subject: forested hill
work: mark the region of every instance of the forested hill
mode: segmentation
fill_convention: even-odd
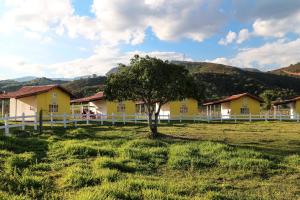
[[[260,95],[267,91],[269,93],[273,93],[275,96],[288,98],[293,96],[300,95],[300,77],[286,76],[269,72],[263,72],[256,70],[252,70],[239,68],[225,65],[212,63],[202,62],[187,62],[173,61],[173,63],[184,65],[186,66],[200,84],[202,83],[206,89],[206,97],[212,99],[230,95],[243,92],[248,92],[256,95]]]
[[[243,69],[225,65],[203,62],[191,62],[171,61],[174,63],[186,66],[196,79],[199,88],[204,86],[205,90],[205,99],[214,99],[238,93],[247,92],[257,95],[261,95],[262,97],[267,96],[272,99],[294,97],[292,96],[300,95],[300,76],[292,76],[280,73],[277,71],[266,72],[250,69]],[[54,80],[46,78],[38,78],[33,80],[22,82],[12,80],[0,81],[0,91],[13,91],[18,89],[24,85],[38,85],[57,84],[61,84],[73,93],[77,97],[81,97],[93,94],[103,89],[106,78],[105,76],[92,76],[88,77],[83,77],[77,80],[70,81],[68,80]],[[291,65],[287,70],[294,73],[298,73],[299,64]],[[112,73],[118,70],[114,69]]]

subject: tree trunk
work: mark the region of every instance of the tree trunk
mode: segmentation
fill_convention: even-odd
[[[157,127],[158,117],[157,113],[155,113],[155,118],[153,122],[152,115],[154,114],[150,113],[152,114],[149,114],[149,127],[151,131],[150,136],[152,138],[156,138],[158,135]]]

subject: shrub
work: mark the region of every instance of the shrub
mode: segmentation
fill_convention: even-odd
[[[83,137],[89,137],[93,135],[89,133],[88,132],[86,129],[82,128],[75,128],[77,129],[68,130],[67,132],[68,134],[73,136],[76,137],[80,137],[78,138]]]
[[[289,156],[285,158],[285,162],[290,166],[295,167],[300,169],[300,155],[296,154]]]
[[[136,166],[130,160],[119,158],[115,159],[104,157],[100,157],[102,158],[97,158],[94,162],[94,166],[98,168],[105,168],[114,169],[118,170],[122,172],[133,172],[136,170]]]
[[[0,199],[3,200],[30,200],[32,199],[23,195],[15,195],[11,194],[1,191],[0,192]]]
[[[94,177],[92,171],[88,166],[84,165],[73,165],[75,166],[68,167],[65,171],[63,178],[63,185],[66,187],[79,188],[87,186],[91,186],[99,183],[101,181],[96,177]]]
[[[120,177],[121,174],[120,173],[118,170],[110,169],[105,169],[101,168],[103,169],[94,169],[93,172],[93,176],[100,180],[102,182],[106,181],[107,182],[113,182],[117,181]]]
[[[227,167],[233,169],[237,169],[254,171],[259,172],[264,171],[272,167],[272,162],[268,160],[264,159],[249,158],[245,158],[237,157],[238,158],[234,158],[227,160],[223,160],[221,163],[222,166]]]
[[[203,168],[213,166],[216,162],[211,158],[201,155],[200,152],[199,146],[198,146],[194,144],[192,145],[175,145],[171,146],[169,155],[168,166],[172,168],[173,169],[182,170],[186,170],[190,169],[190,170]]]
[[[20,170],[22,170],[32,164],[36,161],[36,155],[32,152],[27,152],[29,153],[15,154],[7,158],[5,162],[5,167],[8,172],[13,172],[15,169],[19,171]]]

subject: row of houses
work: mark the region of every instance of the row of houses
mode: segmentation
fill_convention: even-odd
[[[47,85],[45,86],[25,86],[14,92],[5,93],[0,95],[0,99],[2,103],[2,108],[1,112],[2,116],[6,113],[11,117],[21,116],[24,112],[26,116],[33,115],[41,110],[42,110],[45,115],[54,114],[58,115],[63,114],[100,114],[104,115],[121,114],[132,115],[145,113],[145,105],[141,102],[125,101],[121,102],[111,101],[107,100],[103,92],[99,92],[94,95],[78,99],[71,100],[73,97],[69,91],[58,85]],[[208,102],[202,105],[205,109],[206,115],[209,116],[218,115],[225,119],[227,119],[234,115],[248,115],[246,114],[259,115],[261,112],[261,107],[262,99],[253,95],[246,93],[235,95],[219,100]],[[199,102],[191,98],[180,101],[174,101],[164,105],[161,109],[160,115],[163,117],[170,117],[182,115],[187,116],[193,116],[199,114]],[[274,102],[274,114],[280,113],[283,107],[289,109],[289,113],[292,118],[300,114],[300,96],[289,100]],[[9,104],[9,109],[5,112],[4,108],[4,104]]]

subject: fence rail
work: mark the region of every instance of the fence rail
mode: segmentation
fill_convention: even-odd
[[[52,126],[56,124],[62,124],[66,129],[68,124],[74,124],[76,127],[78,122],[83,122],[89,124],[92,122],[98,122],[102,125],[105,123],[109,123],[114,126],[117,123],[124,123],[122,124],[131,123],[138,123],[149,120],[147,114],[135,114],[131,115],[123,114],[113,114],[109,115],[103,114],[56,114],[44,115],[40,120],[38,114],[25,116],[24,112],[21,116],[16,116],[10,117],[6,115],[2,118],[0,118],[0,122],[3,121],[3,125],[0,124],[0,130],[4,130],[6,136],[10,136],[10,128],[21,128],[21,130],[25,130],[26,126],[33,126],[36,131],[42,119],[42,123],[48,124]],[[184,121],[201,122],[220,122],[233,121],[236,123],[239,121],[250,121],[248,122],[257,121],[291,121],[300,122],[300,115],[294,115],[278,114],[274,115],[266,114],[254,115],[250,114],[246,115],[206,115],[200,114],[198,115],[191,115],[187,116],[183,115],[159,115],[158,119],[159,123],[163,121],[170,123],[172,121],[176,121],[180,122]]]

